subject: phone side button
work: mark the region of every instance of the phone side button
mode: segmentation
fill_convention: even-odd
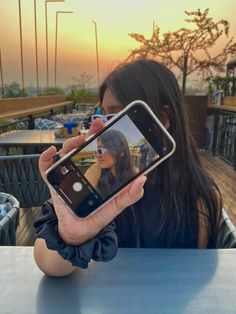
[[[57,195],[57,197],[64,203],[62,204],[66,204],[67,205],[65,201],[58,192]]]

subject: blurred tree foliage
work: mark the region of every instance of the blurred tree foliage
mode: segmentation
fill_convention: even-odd
[[[14,81],[10,84],[5,86],[5,97],[8,98],[27,97],[27,93],[25,91],[23,96],[22,91],[20,84]]]
[[[223,91],[225,96],[236,96],[236,77],[232,77],[220,76],[219,75],[215,76],[206,78],[206,82],[208,83],[208,93],[210,96],[213,92],[221,90]]]

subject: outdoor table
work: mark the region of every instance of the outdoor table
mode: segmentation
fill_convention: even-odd
[[[56,146],[58,148],[62,147],[62,145],[65,139],[63,138],[55,138],[55,130],[13,130],[6,133],[0,134],[0,146],[3,150],[6,149],[6,155],[11,147],[19,147],[23,149],[23,154],[31,154],[40,152],[42,151],[35,151],[46,148],[52,145]]]
[[[175,313],[236,313],[236,262],[236,250],[230,249],[226,250],[154,249],[119,249],[118,254],[113,261],[106,263],[92,262],[87,270],[78,269],[72,275],[62,278],[55,278],[47,277],[39,270],[34,261],[32,247],[0,247],[0,280],[1,284],[0,305],[0,313],[35,313],[40,314],[63,313],[109,314],[138,313]]]
[[[59,114],[54,117],[54,121],[56,121],[60,123],[72,122],[73,121],[81,125],[85,125],[85,127],[89,127],[90,115],[85,114],[81,113],[72,113],[70,114]]]

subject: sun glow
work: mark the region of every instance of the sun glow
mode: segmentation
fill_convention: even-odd
[[[100,68],[103,74],[115,64],[124,60],[129,55],[130,51],[138,47],[139,43],[129,37],[128,33],[139,33],[147,37],[151,37],[153,26],[153,21],[160,26],[161,33],[176,30],[184,26],[185,10],[192,11],[198,8],[204,9],[208,7],[210,11],[210,16],[216,20],[225,19],[229,21],[231,25],[230,34],[236,38],[236,21],[234,15],[236,4],[234,0],[217,1],[211,0],[199,0],[196,7],[196,1],[174,0],[161,1],[157,0],[134,0],[130,1],[124,0],[95,0],[67,0],[63,3],[48,3],[48,31],[49,53],[49,82],[53,85],[55,45],[56,11],[60,10],[73,11],[74,14],[64,14],[59,17],[58,34],[58,84],[63,86],[72,83],[72,77],[81,73],[86,72],[96,75],[96,57],[95,36],[93,20],[97,22],[98,49]],[[3,69],[5,82],[20,81],[20,60],[19,27],[18,0],[5,0],[0,3],[0,19],[1,23],[0,32]],[[26,85],[35,84],[35,39],[34,16],[34,0],[21,0],[24,64]],[[44,0],[37,0],[37,17],[39,68],[40,85],[45,85],[46,66],[45,57],[45,19]]]

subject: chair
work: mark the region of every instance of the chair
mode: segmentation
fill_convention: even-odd
[[[38,167],[38,163],[39,155],[26,155],[4,156],[0,156],[0,191],[13,195],[19,200],[21,208],[33,207],[37,207],[42,205],[42,203],[48,199],[50,194],[48,189],[40,174]]]
[[[16,245],[16,230],[19,223],[19,202],[16,198],[9,194],[4,193],[0,193],[0,202],[1,206],[6,204],[5,208],[9,207],[7,212],[0,221],[0,245]]]
[[[236,228],[232,222],[226,211],[223,208],[222,211],[222,215],[220,223],[218,236],[217,241],[217,245],[216,243],[217,248],[236,248]]]

